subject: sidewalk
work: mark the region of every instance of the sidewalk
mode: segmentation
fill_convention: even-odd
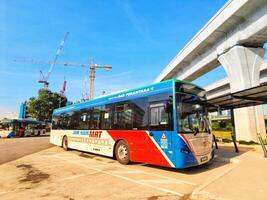
[[[234,148],[232,144],[219,144],[219,150],[216,150],[216,160],[233,163],[233,167],[227,171],[222,174],[207,181],[196,189],[192,194],[192,199],[218,199],[249,200],[253,199],[258,200],[267,200],[267,158],[263,158],[263,153],[261,147],[258,145],[238,145],[240,153],[234,153]]]

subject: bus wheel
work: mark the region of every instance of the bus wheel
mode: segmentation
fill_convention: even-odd
[[[65,151],[69,150],[68,149],[68,141],[67,136],[64,136],[62,142],[62,146]]]
[[[116,158],[118,161],[120,163],[125,165],[128,164],[130,159],[129,154],[129,148],[126,142],[122,140],[118,142],[116,146],[115,151]]]

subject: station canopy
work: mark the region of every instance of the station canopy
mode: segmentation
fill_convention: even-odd
[[[243,90],[237,92],[224,95],[220,96],[210,99],[207,101],[208,105],[208,110],[211,112],[221,110],[228,110],[238,108],[253,106],[265,104],[267,103],[267,84],[262,84],[262,85]]]

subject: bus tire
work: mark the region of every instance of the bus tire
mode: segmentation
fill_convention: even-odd
[[[62,140],[62,146],[65,151],[68,151],[69,147],[68,149],[68,140],[67,136],[64,136]]]
[[[119,163],[126,165],[129,163],[130,159],[130,153],[129,148],[127,144],[124,140],[122,140],[118,142],[115,148],[115,153],[116,159],[117,159]]]

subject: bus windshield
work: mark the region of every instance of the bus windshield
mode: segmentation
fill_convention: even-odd
[[[190,85],[191,90],[184,91],[185,85],[182,85],[183,90],[177,91],[176,95],[177,117],[178,128],[179,132],[184,133],[192,133],[196,134],[199,132],[208,132],[209,128],[208,129],[207,113],[205,104],[206,100],[205,95],[205,91],[199,88]]]

